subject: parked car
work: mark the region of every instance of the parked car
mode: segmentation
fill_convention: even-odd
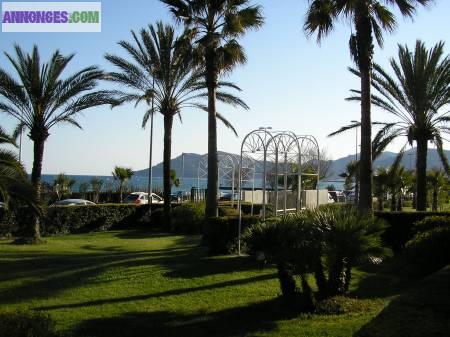
[[[60,200],[55,202],[52,206],[80,206],[95,205],[95,203],[88,200],[80,199],[66,199],[64,200]]]
[[[144,192],[134,192],[130,194],[123,200],[123,203],[130,204],[148,204],[149,202],[148,193]],[[161,197],[154,193],[152,193],[152,203],[155,204],[162,204],[164,201]]]

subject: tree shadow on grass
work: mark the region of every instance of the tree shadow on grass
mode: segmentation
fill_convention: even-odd
[[[285,307],[280,299],[275,299],[269,301],[258,303],[243,307],[233,308],[211,313],[201,313],[186,315],[168,312],[140,312],[130,313],[117,317],[93,319],[84,321],[76,328],[74,336],[79,337],[85,336],[98,337],[135,337],[162,336],[166,337],[213,336],[218,337],[241,336],[251,333],[270,331],[276,329],[276,321],[295,317]]]
[[[195,277],[240,271],[253,268],[247,259],[232,258],[211,259],[206,257],[206,251],[201,247],[189,245],[196,242],[194,237],[178,237],[174,245],[161,249],[151,249],[151,242],[148,250],[134,251],[128,251],[117,246],[101,247],[86,244],[83,248],[89,252],[72,254],[66,253],[59,254],[39,252],[34,255],[18,253],[8,255],[7,259],[0,260],[0,282],[5,281],[24,279],[24,281],[8,288],[0,289],[0,304],[7,304],[18,303],[32,299],[49,298],[57,295],[63,291],[83,285],[87,285],[100,282],[98,276],[113,269],[146,266],[160,266],[168,271],[166,276],[173,277]],[[126,278],[126,273],[122,273],[121,277]],[[185,244],[179,244],[178,239]]]
[[[36,307],[35,310],[51,310],[68,309],[92,306],[130,302],[152,299],[153,298],[160,298],[188,294],[202,291],[218,289],[226,287],[237,286],[256,282],[269,280],[275,278],[276,274],[266,274],[264,275],[256,276],[247,278],[227,281],[195,287],[183,288],[142,295],[131,296],[94,300],[85,302],[66,304]]]

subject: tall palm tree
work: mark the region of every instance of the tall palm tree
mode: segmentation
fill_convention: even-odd
[[[96,89],[98,81],[104,78],[103,72],[95,66],[85,68],[63,79],[62,74],[75,55],[63,56],[59,51],[55,51],[48,62],[42,64],[37,45],[30,54],[25,53],[19,46],[15,45],[15,58],[8,53],[4,53],[16,72],[17,78],[0,68],[0,109],[18,120],[17,130],[28,129],[30,138],[34,145],[34,154],[31,180],[35,190],[37,200],[41,201],[41,175],[45,144],[50,134],[50,129],[56,125],[63,123],[67,123],[81,128],[75,118],[82,111],[97,106],[115,103],[110,92]],[[31,234],[36,240],[40,239],[39,217],[35,217]]]
[[[119,187],[120,203],[122,203],[123,199],[123,189],[125,184],[134,174],[133,170],[130,168],[115,166],[114,171],[113,169],[112,175],[114,179],[119,181]]]
[[[19,204],[25,204],[32,207],[33,212],[38,213],[39,209],[38,204],[36,201],[33,187],[29,184],[25,170],[13,152],[0,148],[0,199],[4,202],[6,207],[15,206]],[[0,145],[16,146],[13,138],[6,134],[6,133],[0,126]]]
[[[120,70],[109,75],[111,80],[125,86],[130,92],[123,90],[117,94],[122,102],[134,102],[138,104],[143,101],[150,105],[152,97],[154,101],[154,110],[149,109],[144,116],[142,126],[144,127],[152,113],[158,112],[162,114],[164,119],[163,181],[164,189],[164,210],[166,221],[170,221],[171,191],[170,175],[171,167],[171,151],[173,119],[178,115],[181,120],[181,111],[186,108],[195,108],[207,110],[206,106],[202,103],[207,95],[203,78],[203,70],[195,65],[190,32],[185,32],[179,36],[176,36],[174,27],[158,22],[155,27],[151,25],[146,29],[142,29],[138,35],[132,31],[133,43],[122,41],[118,43],[132,58],[132,62],[121,57],[109,54],[104,57]],[[247,108],[243,101],[227,92],[218,92],[218,98],[226,103]],[[219,86],[240,90],[237,86],[228,82],[218,82]],[[235,132],[230,123],[218,113],[215,118],[220,119]]]
[[[427,5],[431,0],[339,0],[311,0],[304,26],[305,31],[311,35],[317,32],[317,38],[319,42],[333,30],[336,22],[343,18],[350,23],[355,32],[351,34],[349,42],[351,56],[357,65],[361,75],[361,131],[360,184],[359,209],[363,211],[372,209],[372,187],[371,106],[371,81],[372,63],[374,51],[374,36],[379,46],[383,46],[383,31],[392,32],[396,25],[395,15],[389,7],[397,7],[403,16],[412,17],[418,4]]]
[[[377,134],[387,135],[391,141],[399,137],[406,137],[409,144],[417,143],[416,169],[417,181],[417,210],[422,211],[426,210],[427,183],[426,179],[428,143],[433,142],[437,147],[438,153],[446,171],[450,174],[450,169],[443,148],[444,134],[450,134],[448,124],[450,117],[445,109],[450,103],[450,56],[444,56],[444,43],[440,42],[428,51],[426,47],[421,41],[416,41],[415,51],[410,51],[407,46],[399,46],[398,61],[393,58],[389,61],[395,75],[393,77],[379,65],[375,64],[372,81],[372,85],[376,92],[372,98],[372,103],[399,119],[392,123],[381,123],[383,126]],[[362,96],[359,90],[352,90],[356,94],[348,99],[360,101]],[[357,76],[361,76],[359,71],[351,69]]]
[[[238,43],[237,39],[245,34],[248,30],[260,28],[264,22],[260,6],[251,5],[249,0],[160,0],[168,5],[170,10],[177,20],[183,22],[185,26],[191,28],[197,43],[197,54],[200,63],[203,67],[205,81],[208,91],[208,175],[207,187],[208,191],[206,201],[206,217],[218,217],[218,201],[217,197],[218,183],[218,161],[217,146],[216,101],[220,96],[217,92],[219,78],[226,72],[230,72],[236,65],[246,63],[246,57],[242,46]]]

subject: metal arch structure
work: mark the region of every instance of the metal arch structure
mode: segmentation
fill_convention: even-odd
[[[223,153],[218,153],[218,170],[219,182],[229,182],[231,187],[232,195],[231,202],[234,207],[234,197],[236,188],[235,184],[236,178],[236,171],[239,167],[237,158],[229,154]],[[198,174],[197,181],[198,189],[200,189],[200,179],[207,177],[208,173],[208,156],[206,153],[200,160],[198,166]]]
[[[253,195],[256,178],[261,177],[262,193],[262,218],[264,222],[266,217],[267,191],[267,178],[271,175],[274,177],[273,182],[275,212],[278,213],[279,185],[280,170],[283,177],[283,187],[284,199],[282,212],[287,215],[287,203],[288,177],[292,176],[297,182],[297,187],[296,205],[294,210],[299,211],[302,207],[302,175],[317,176],[316,190],[317,188],[317,207],[319,203],[320,159],[320,149],[316,138],[310,135],[297,135],[290,131],[273,131],[267,128],[262,128],[252,131],[245,136],[242,142],[239,164],[238,197],[239,220],[238,237],[238,250],[240,255],[241,241],[242,209],[241,208],[242,202],[243,188],[249,181],[248,176],[245,172],[246,163],[253,163],[252,192],[252,211],[253,209]],[[268,174],[269,169],[275,173]],[[297,172],[292,168],[297,167]]]
[[[299,140],[301,150],[300,150],[299,173],[299,190],[301,190],[302,184],[302,176],[315,176],[316,180],[317,206],[319,205],[319,194],[320,172],[320,148],[319,144],[317,140],[314,136],[310,135],[297,135],[297,139]],[[300,210],[303,206],[301,203],[301,198],[299,199],[300,203],[299,208]]]

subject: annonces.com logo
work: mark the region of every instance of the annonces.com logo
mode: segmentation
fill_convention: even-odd
[[[2,2],[2,32],[101,32],[101,2]]]

